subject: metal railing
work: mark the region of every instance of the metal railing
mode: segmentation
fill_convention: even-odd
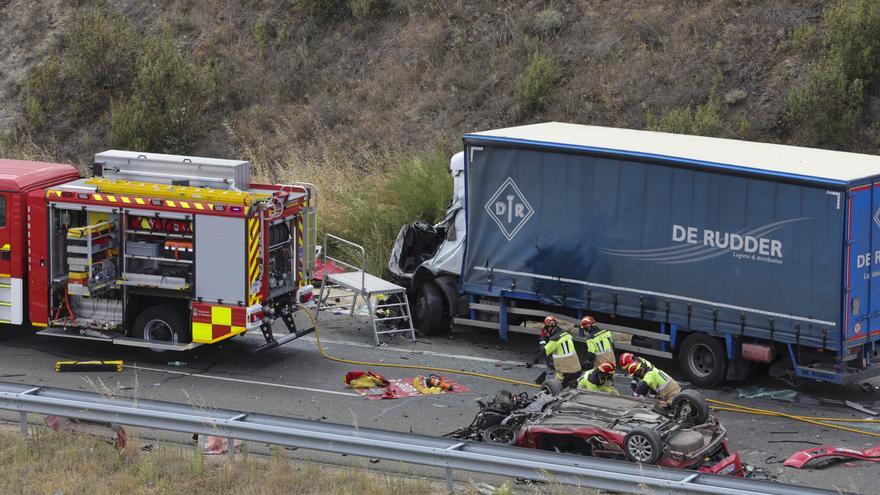
[[[140,399],[110,398],[93,393],[0,382],[0,409],[20,412],[22,433],[28,434],[27,413],[58,415],[81,420],[116,423],[152,429],[219,436],[274,445],[381,459],[434,467],[445,468],[447,483],[451,492],[454,470],[559,483],[635,494],[786,495],[829,495],[841,492],[763,481],[703,474],[689,471],[526,449],[485,444],[259,414],[217,409],[205,410],[182,404]]]

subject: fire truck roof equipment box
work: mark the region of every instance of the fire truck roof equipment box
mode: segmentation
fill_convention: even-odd
[[[148,154],[128,151],[110,150],[95,154],[95,163],[101,165],[101,175],[106,178],[165,184],[172,184],[172,180],[179,182],[188,181],[187,185],[195,187],[210,187],[216,189],[230,189],[247,190],[250,186],[250,162],[244,161],[182,156],[152,153]]]
[[[880,188],[880,157],[779,145],[557,123],[545,123],[465,135],[467,238],[461,285],[466,293],[534,300],[547,304],[675,324],[679,327],[819,347],[844,352],[844,348],[880,338],[880,280],[872,282],[880,271],[871,267],[880,263]]]

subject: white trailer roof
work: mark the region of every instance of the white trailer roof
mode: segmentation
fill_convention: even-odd
[[[880,175],[880,156],[826,150],[774,144],[695,136],[554,122],[550,122],[467,134],[467,137],[520,142],[542,145],[568,147],[596,151],[607,151],[653,158],[669,158],[700,163],[709,166],[730,167],[779,176],[796,176],[807,179],[818,179],[827,182],[845,183],[873,176]]]

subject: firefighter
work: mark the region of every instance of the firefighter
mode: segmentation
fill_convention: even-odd
[[[656,395],[662,401],[669,402],[681,391],[681,387],[674,379],[658,368],[645,366],[635,358],[626,368],[627,373],[639,381],[634,388],[633,395],[643,397],[647,396],[652,393]]]
[[[586,368],[592,368],[604,363],[615,364],[615,357],[613,347],[613,336],[611,332],[600,327],[596,323],[595,319],[590,316],[586,316],[581,320],[580,325],[582,331],[587,332],[587,338],[586,342],[587,346],[586,363]]]
[[[556,318],[552,316],[547,316],[544,321],[544,330],[542,330],[542,340],[539,342],[547,356],[552,356],[553,366],[556,371],[556,379],[564,387],[575,384],[582,370],[581,364],[574,346],[574,340],[570,333],[560,327]]]
[[[615,364],[608,362],[598,364],[600,365],[584,374],[579,381],[577,387],[580,389],[595,392],[601,392],[618,395],[620,395],[613,384],[613,375],[615,371]]]

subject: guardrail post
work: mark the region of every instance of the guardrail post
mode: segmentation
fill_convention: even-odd
[[[454,483],[453,470],[451,467],[447,467],[445,471],[446,473],[446,483],[447,491],[450,495],[454,493]]]
[[[454,494],[454,481],[453,470],[451,466],[447,464],[445,471],[447,492],[450,494]],[[462,447],[466,445],[466,442],[459,442],[455,444],[450,446],[445,449],[447,451],[452,451],[461,449]]]
[[[23,411],[20,411],[20,430],[22,435],[26,437],[28,436],[28,429],[27,412]]]
[[[227,437],[228,458],[230,462],[234,462],[235,458],[235,450],[234,439],[231,437]]]

